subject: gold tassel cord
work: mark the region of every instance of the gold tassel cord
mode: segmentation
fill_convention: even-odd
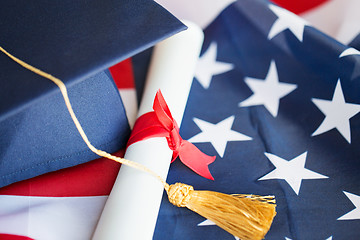
[[[126,165],[148,173],[152,175],[162,183],[168,195],[169,201],[176,206],[181,207],[185,207],[212,221],[220,227],[227,231],[231,234],[243,240],[258,240],[263,239],[265,235],[268,231],[276,214],[275,208],[276,208],[274,196],[266,196],[264,197],[255,195],[237,194],[231,195],[210,191],[195,191],[192,186],[180,183],[170,185],[157,174],[148,168],[136,162],[112,155],[96,148],[89,141],[85,133],[72,108],[67,92],[65,84],[59,79],[43,71],[28,64],[12,55],[0,46],[0,50],[9,57],[23,67],[37,74],[54,82],[59,88],[63,96],[66,106],[75,125],[79,133],[89,149],[98,155]]]
[[[275,200],[273,196],[266,196],[264,197],[255,195],[237,194],[231,195],[210,191],[195,191],[192,186],[181,183],[171,184],[167,190],[169,201],[173,204],[179,207],[186,207],[191,210],[208,219],[231,234],[243,240],[263,239],[270,228],[272,221],[276,214],[275,207]]]

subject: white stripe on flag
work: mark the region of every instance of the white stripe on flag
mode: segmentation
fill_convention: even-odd
[[[93,231],[98,220],[106,200],[108,196],[84,197],[39,197],[17,196],[2,195],[0,198],[0,233],[3,233],[26,236],[39,240],[86,240],[90,239]]]
[[[333,37],[342,43],[347,44],[353,40],[360,32],[360,16],[359,12],[360,8],[360,0],[331,0],[305,13],[301,14],[302,17],[308,21],[315,27],[327,34]]]
[[[197,1],[189,0],[174,1],[162,0],[154,0],[161,5],[178,18],[180,19],[187,20],[191,21],[198,25],[203,29],[213,21],[221,11],[223,11],[227,6],[236,1],[237,0],[195,0]]]
[[[120,89],[119,87],[119,92],[125,108],[126,113],[131,130],[132,129],[134,125],[137,115],[138,107],[136,89],[134,88],[126,88]]]

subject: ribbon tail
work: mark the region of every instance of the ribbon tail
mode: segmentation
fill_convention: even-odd
[[[156,94],[153,105],[154,112],[156,115],[158,119],[158,121],[166,130],[170,132],[173,129],[175,121],[172,116],[169,108],[160,90],[161,89],[159,89]]]
[[[215,161],[216,156],[209,156],[200,151],[196,146],[189,142],[185,140],[184,139],[179,150],[179,157],[181,161],[182,162],[188,167],[201,176],[206,178],[209,179],[214,180],[213,176],[212,176],[208,167],[208,165]]]

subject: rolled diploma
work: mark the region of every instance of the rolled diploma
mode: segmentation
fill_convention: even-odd
[[[94,240],[111,240],[115,239],[130,240],[143,240],[152,239],[164,189],[159,180],[147,173],[122,165],[115,183],[106,203],[93,237]],[[151,111],[156,91],[160,88],[174,118],[180,126],[188,97],[197,61],[203,41],[203,33],[200,28],[191,23],[185,22],[188,29],[165,40],[155,46],[139,111],[138,116]],[[143,164],[155,172],[164,179],[166,179],[173,152],[169,148],[165,138],[151,138],[130,145],[126,151],[125,158]]]

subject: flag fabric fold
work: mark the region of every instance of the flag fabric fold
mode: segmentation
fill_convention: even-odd
[[[265,239],[305,240],[312,239],[358,239],[360,222],[359,156],[360,126],[359,103],[360,58],[358,37],[354,39],[347,47],[315,29],[309,22],[305,22],[266,1],[258,0],[240,0],[224,10],[205,30],[205,41],[192,87],[180,134],[206,154],[215,155],[218,159],[209,168],[216,180],[210,181],[196,175],[177,161],[172,164],[167,182],[185,181],[199,189],[207,189],[229,193],[275,194],[278,206],[275,220]],[[81,225],[83,232],[67,235],[66,239],[89,239],[94,229],[95,218],[99,215],[116,176],[119,165],[104,158],[14,184],[0,189],[0,206],[5,206],[5,199],[18,199],[13,211],[0,207],[0,236],[9,239],[62,239],[67,230],[72,233]],[[164,200],[161,207],[153,239],[238,239],[217,227],[211,222],[185,209],[176,208]],[[20,212],[33,218],[15,219]],[[314,8],[318,9],[335,0],[328,0]],[[54,217],[61,215],[61,221],[49,220],[50,215]],[[65,211],[53,210],[57,202]],[[299,8],[298,13],[309,10],[308,6]],[[83,204],[82,199],[89,203],[94,200],[98,203]],[[13,222],[16,230],[10,230]],[[207,0],[205,4],[211,4],[212,0]],[[28,208],[30,202],[34,209]],[[321,1],[309,1],[317,4]],[[233,1],[226,1],[226,5]]]
[[[181,135],[207,154],[217,156],[217,160],[209,166],[216,181],[212,182],[189,173],[185,167],[175,162],[170,169],[168,182],[186,182],[199,189],[208,189],[230,193],[242,192],[263,195],[274,194],[277,202],[277,215],[270,230],[264,239],[354,239],[359,236],[360,216],[358,200],[360,196],[359,178],[360,114],[360,83],[359,68],[360,56],[357,50],[342,44],[312,27],[310,23],[270,2],[258,0],[240,0],[227,7],[205,30],[205,40],[180,131]],[[164,200],[161,207],[155,232],[154,239],[238,239],[215,226],[212,222],[183,209],[175,209]]]
[[[6,187],[0,188],[0,234],[5,234],[23,236],[38,240],[55,240],[68,239],[85,240],[90,239],[100,216],[108,195],[117,176],[120,166],[119,164],[107,159],[101,158],[77,166],[49,173],[27,180],[15,183]],[[114,154],[119,157],[124,155],[124,151],[120,151]],[[0,235],[0,239],[9,240],[13,238],[7,237]]]

